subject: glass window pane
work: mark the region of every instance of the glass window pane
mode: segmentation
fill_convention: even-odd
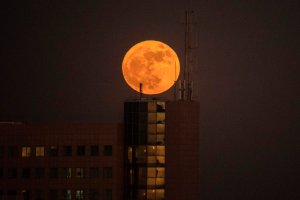
[[[103,170],[103,178],[112,178],[112,167],[104,167]]]
[[[148,112],[156,112],[156,103],[154,102],[148,102]]]
[[[90,178],[95,178],[99,177],[99,168],[96,167],[90,168],[89,174],[90,172]]]
[[[157,133],[161,134],[165,133],[165,124],[157,124]]]
[[[157,102],[157,112],[165,112],[165,102]]]
[[[94,156],[98,156],[99,154],[99,146],[98,145],[94,145],[92,146],[91,147],[91,153],[90,151],[91,154],[89,155]]]
[[[84,168],[76,168],[76,177],[79,178],[84,178]]]
[[[42,146],[37,146],[36,149],[36,157],[44,157],[44,147]]]
[[[67,167],[68,168],[63,168],[62,171],[62,178],[71,178],[72,173],[72,169]]]
[[[83,200],[84,196],[84,191],[82,190],[76,190],[75,193],[76,197],[75,195],[76,200]]]
[[[148,124],[148,133],[153,134],[157,133],[156,132],[156,124]]]
[[[165,146],[157,146],[157,155],[162,156],[166,155],[165,154]]]
[[[58,156],[58,147],[56,146],[50,146],[49,149],[49,156]]]
[[[58,190],[56,189],[50,189],[49,192],[49,199],[52,200],[58,200]]]
[[[71,189],[66,189],[62,190],[62,199],[65,200],[71,200]]]
[[[85,146],[81,145],[79,146],[77,146],[77,156],[84,156],[85,154]]]
[[[65,146],[63,147],[64,153],[63,151],[64,155],[65,156],[72,156],[72,146]]]
[[[113,152],[112,146],[113,145],[104,145],[104,156],[112,156],[112,150]]]
[[[160,124],[164,124],[165,122],[165,113],[157,113],[157,123]]]
[[[156,113],[148,113],[148,123],[156,123]]]
[[[22,157],[30,157],[31,155],[31,147],[22,147]]]
[[[112,189],[104,189],[104,200],[112,200]]]

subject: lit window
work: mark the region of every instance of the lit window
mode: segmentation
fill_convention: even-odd
[[[36,149],[36,157],[44,157],[44,147],[42,146],[37,146]]]
[[[82,190],[76,190],[76,197],[75,195],[76,199],[77,200],[83,200],[84,195],[84,191]]]
[[[31,172],[30,168],[23,168],[22,171],[22,178],[26,179],[30,178],[30,174]]]
[[[71,190],[69,189],[65,189],[63,190],[62,191],[62,196],[63,198],[61,199],[66,200],[71,200]]]
[[[104,189],[104,200],[112,200],[112,189]]]
[[[65,146],[63,147],[64,151],[64,156],[72,156],[72,146]]]
[[[50,146],[49,149],[49,156],[53,156],[51,157],[55,156],[58,156],[58,147],[56,146]]]
[[[91,154],[89,155],[94,156],[98,156],[99,154],[99,146],[98,145],[94,145],[92,146],[91,147],[91,153],[90,151]]]
[[[104,167],[103,170],[103,178],[112,178],[112,167]]]
[[[112,150],[113,152],[112,148],[112,145],[104,145],[104,156],[112,156]]]
[[[95,168],[90,168],[89,174],[90,172],[90,178],[97,178],[99,175],[99,168],[93,167]]]
[[[79,178],[83,178],[84,176],[84,168],[76,168],[76,177]]]
[[[62,171],[62,177],[65,178],[71,178],[71,168],[63,168]]]
[[[77,146],[77,156],[84,156],[85,154],[85,146]]]
[[[22,157],[30,157],[31,155],[31,147],[22,147]]]

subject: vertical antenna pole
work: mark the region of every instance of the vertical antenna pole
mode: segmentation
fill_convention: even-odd
[[[174,72],[175,70],[174,74],[175,72],[174,77],[174,101],[176,101],[176,94],[177,90],[176,85],[177,84],[176,77],[176,66],[177,68],[176,64],[176,60],[174,64],[175,64],[175,67]]]
[[[142,98],[142,83],[140,83],[139,85],[139,89],[140,101]]]

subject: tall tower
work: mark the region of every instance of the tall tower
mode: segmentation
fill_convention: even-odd
[[[176,82],[180,70],[178,56],[167,45],[159,44],[154,44],[158,41],[147,41],[139,43],[131,48],[125,56],[122,65],[123,74],[126,81],[130,87],[140,93],[139,99],[125,101],[124,106],[124,120],[125,146],[124,191],[124,199],[129,200],[198,200],[199,182],[198,154],[199,134],[199,103],[192,100],[192,88],[190,60],[190,54],[191,48],[189,36],[190,36],[191,12],[186,12],[185,47],[185,59],[183,79],[179,84],[179,101],[176,101],[176,84],[174,87],[174,101],[166,101],[154,99],[145,99],[142,95],[143,91],[147,94],[158,94],[167,90]],[[160,77],[163,73],[166,77]]]
[[[161,200],[165,199],[165,101],[156,100],[137,99],[139,100],[129,100],[124,103],[124,107],[125,147],[125,191],[125,199],[132,200]]]

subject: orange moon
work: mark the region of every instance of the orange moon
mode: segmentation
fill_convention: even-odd
[[[166,44],[159,41],[151,40],[148,40],[138,43],[131,47],[125,55],[122,64],[122,70],[124,78],[127,84],[133,89],[139,93],[140,88],[140,84],[142,84],[142,94],[158,94],[164,92],[170,88],[178,78],[180,70],[180,65],[178,57],[175,51],[171,47]]]

